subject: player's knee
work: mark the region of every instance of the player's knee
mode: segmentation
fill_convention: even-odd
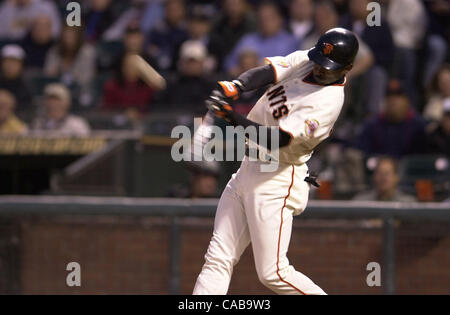
[[[258,273],[258,277],[261,283],[268,288],[272,290],[274,290],[281,285],[283,285],[283,279],[287,277],[288,273],[291,272],[291,266],[287,264],[286,266],[280,266],[280,268],[271,268],[267,270],[264,272]]]
[[[258,274],[259,281],[265,286],[270,289],[272,289],[279,285],[280,278],[275,269],[274,271],[264,273],[262,274]]]
[[[232,272],[234,264],[233,265],[233,260],[231,257],[223,256],[219,256],[208,253],[205,256],[205,266],[218,272],[223,273],[223,272],[230,273]]]

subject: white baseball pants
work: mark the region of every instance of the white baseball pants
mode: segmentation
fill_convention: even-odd
[[[289,263],[287,254],[292,228],[293,216],[302,212],[306,206],[309,192],[309,184],[304,181],[307,171],[306,164],[297,166],[280,163],[277,171],[264,173],[259,169],[263,162],[255,161],[249,161],[247,156],[242,163],[240,168],[232,177],[228,183],[219,201],[214,226],[214,231],[205,258],[205,263],[200,274],[197,279],[193,293],[195,295],[222,295],[227,293],[234,266],[239,260],[246,247],[251,243],[257,272],[259,280],[267,287],[278,294],[325,294],[324,291],[303,274],[295,270]]]

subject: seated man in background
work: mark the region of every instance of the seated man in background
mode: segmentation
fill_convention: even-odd
[[[358,147],[368,155],[377,155],[384,154],[397,157],[401,157],[408,154],[425,152],[425,123],[421,116],[410,107],[410,100],[405,90],[398,84],[392,84],[387,92],[384,111],[376,117],[366,122],[358,141]]]
[[[218,189],[218,175],[206,172],[193,172],[191,179],[191,191],[190,198],[219,198]]]
[[[10,44],[4,46],[1,51],[0,89],[5,89],[11,92],[16,99],[17,110],[20,111],[28,109],[30,107],[31,97],[28,87],[24,79],[24,62],[26,57],[23,49],[18,45]]]
[[[2,89],[0,91],[0,135],[18,135],[27,133],[27,128],[26,124],[17,118],[14,113],[15,105],[16,100],[13,94],[6,90]]]
[[[70,114],[69,111],[71,103],[71,98],[70,91],[63,85],[59,83],[53,83],[45,86],[44,111],[43,116],[35,119],[32,125],[33,131],[42,132],[54,132],[55,135],[62,136],[87,136],[90,132],[90,128],[87,122],[83,118]]]
[[[442,117],[439,123],[431,123],[427,131],[427,136],[428,152],[434,154],[443,154],[450,158],[450,97],[444,101],[442,112],[443,112]]]
[[[143,23],[150,24],[155,22],[149,21],[144,21],[144,16],[147,14],[142,12],[147,10],[147,5],[150,7],[152,3],[155,11],[148,15],[154,15],[162,14],[162,5],[158,1],[154,1],[142,0],[131,0],[130,5],[127,9],[121,12],[117,19],[115,19],[112,25],[103,33],[102,38],[103,41],[119,41],[123,38],[127,31],[128,25],[131,23],[136,23],[140,29],[145,32],[149,30],[140,27]]]
[[[373,175],[374,189],[369,191],[360,193],[355,196],[352,200],[371,201],[388,201],[411,202],[415,201],[414,197],[403,193],[398,190],[399,179],[397,162],[392,158],[384,157],[379,159]]]
[[[175,70],[176,68],[176,57],[181,44],[188,39],[188,36],[186,20],[186,6],[185,1],[179,0],[166,0],[164,6],[164,16],[161,20],[154,24],[153,28],[148,33],[146,48],[148,54],[152,59],[156,61],[155,67],[162,71]]]
[[[190,169],[190,175],[189,184],[176,184],[170,188],[167,197],[174,198],[215,198],[219,197],[218,190],[218,182],[220,174],[220,169],[209,169],[205,168],[203,169]]]
[[[374,27],[369,27],[366,21],[371,11],[366,8],[371,0],[348,0],[348,12],[343,15],[340,20],[340,26],[354,31],[363,42],[368,46],[374,57],[374,62],[365,75],[364,84],[366,90],[364,94],[364,100],[365,108],[370,114],[374,114],[378,113],[387,87],[389,77],[389,73],[393,65],[394,47],[390,26],[384,18],[384,13],[381,17],[381,22],[380,26]]]
[[[219,69],[217,70],[221,70],[225,59],[232,51],[241,38],[247,34],[256,31],[256,22],[250,8],[249,4],[247,0],[224,0],[220,14],[215,21],[212,26],[208,48],[209,52],[216,58]]]
[[[19,40],[23,38],[32,26],[32,23],[36,16],[43,14],[49,16],[52,22],[52,36],[57,36],[60,32],[62,20],[58,11],[55,1],[31,0],[16,0],[12,1],[2,1],[0,7],[0,39]]]
[[[55,38],[52,37],[52,21],[50,17],[45,15],[42,15],[35,18],[32,23],[32,27],[20,44],[25,51],[27,57],[25,66],[27,74],[42,71],[46,58],[47,53],[54,44]]]
[[[270,56],[285,56],[299,49],[301,44],[299,42],[294,36],[284,29],[284,20],[280,9],[277,3],[273,2],[262,2],[257,9],[258,31],[243,36],[225,60],[225,70],[228,72],[233,72],[233,68],[237,66],[240,53],[244,50],[250,49],[254,51],[262,58]]]
[[[164,99],[165,103],[170,105],[172,109],[179,110],[184,110],[191,113],[201,115],[205,113],[204,101],[207,97],[214,86],[214,81],[206,75],[206,71],[205,64],[208,57],[206,47],[199,41],[188,40],[181,45],[180,54],[180,59],[178,63],[178,70],[179,76],[173,80],[169,80],[168,87],[166,91]]]
[[[289,7],[289,18],[288,27],[291,32],[299,42],[303,42],[304,39],[313,31],[314,21],[313,17],[315,8],[314,7],[314,1],[310,0],[291,0]],[[308,49],[314,46],[315,42],[307,48]],[[327,29],[334,28],[331,27]]]

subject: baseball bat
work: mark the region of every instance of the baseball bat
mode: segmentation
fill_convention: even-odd
[[[184,162],[185,166],[192,170],[203,171],[208,171],[213,173],[217,173],[221,170],[218,161],[205,161],[203,158],[203,149],[206,143],[210,141],[212,137],[212,128],[215,124],[215,116],[210,108],[205,115],[201,124],[192,137],[191,141],[191,145],[185,153],[185,160]]]

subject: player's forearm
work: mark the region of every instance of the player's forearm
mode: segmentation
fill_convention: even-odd
[[[237,80],[239,80],[242,84],[241,88],[243,92],[254,90],[275,82],[275,75],[273,67],[269,64],[264,66],[253,68],[243,73],[239,76]]]
[[[275,126],[273,127],[264,126],[258,123],[254,122],[235,112],[231,111],[226,119],[230,122],[229,123],[235,126],[242,126],[244,129],[250,126],[254,126],[256,128],[257,136],[257,144],[263,146],[272,151],[272,134],[271,129],[274,128],[278,129],[278,144],[280,148],[285,146],[289,144],[291,140],[291,135]],[[265,138],[265,142],[261,140]],[[245,137],[248,137],[247,133]]]

